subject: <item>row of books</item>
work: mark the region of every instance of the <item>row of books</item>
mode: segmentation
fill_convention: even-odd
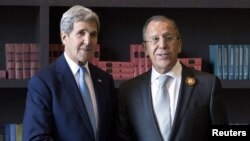
[[[38,45],[31,43],[32,44],[21,43],[23,44],[15,43],[6,43],[6,69],[8,73],[4,70],[0,70],[0,79],[1,76],[6,78],[6,73],[8,79],[27,79],[31,77],[38,69]],[[91,61],[91,63],[97,66],[103,70],[109,73],[113,76],[115,80],[123,80],[130,79],[147,71],[150,69],[152,64],[150,60],[146,54],[145,56],[144,47],[140,44],[130,44],[130,62],[114,61],[100,61],[100,45],[98,44],[94,53],[94,57]],[[53,62],[53,61],[63,53],[64,49],[63,44],[49,44],[49,63]],[[201,70],[201,58],[179,58],[182,63],[197,70]]]
[[[33,43],[6,43],[5,46],[5,54],[6,70],[1,70],[0,72],[1,76],[0,78],[15,79],[29,79],[32,75],[36,73],[39,68],[38,54],[39,54],[38,48],[37,44]]]
[[[130,47],[130,62],[110,61],[100,61],[99,56],[100,58],[100,44],[96,49],[95,54],[93,60],[91,60],[91,63],[97,66],[105,71],[110,73],[116,81],[117,80],[125,80],[130,79],[139,75],[147,71],[151,68],[152,64],[151,61],[147,55],[145,55],[144,49],[142,45],[140,44],[131,44]],[[200,58],[179,58],[180,61],[185,65],[189,67],[191,67],[197,70],[201,70],[202,64],[202,59]]]
[[[129,62],[113,61],[100,61],[95,64],[95,65],[105,71],[111,74],[112,75],[114,80],[125,80],[130,79],[134,77],[134,67],[133,63]]]
[[[222,80],[250,80],[250,65],[249,63],[250,45],[242,44],[227,44],[229,45],[223,44],[211,44],[213,45],[209,45],[210,61],[213,66],[213,73],[217,76]]]
[[[110,61],[99,61],[97,64],[98,67],[105,71],[113,75],[114,80],[125,80],[130,79],[138,75],[140,75],[136,73],[136,69],[135,64],[134,64],[130,62],[126,62]],[[197,70],[201,70],[201,58],[179,58],[179,59],[184,65],[186,62],[186,66],[190,67]],[[148,69],[152,68],[151,67],[151,66],[146,69],[145,72],[149,70]],[[141,67],[140,69],[142,69]]]
[[[147,71],[151,68],[152,64],[152,63],[148,56],[146,55],[142,44],[131,44],[130,47],[130,62],[134,64],[134,76],[140,75],[141,74]]]
[[[2,136],[2,139],[5,141],[22,141],[22,131],[23,129],[22,124],[12,123],[7,123],[9,124],[5,124],[4,127],[4,132]]]
[[[140,75],[141,74],[147,71],[151,68],[152,64],[151,60],[150,59],[145,53],[144,48],[142,44],[131,44],[130,47],[130,60],[134,65],[134,76]],[[201,70],[202,66],[202,59],[200,58],[179,58],[180,62],[181,62],[185,65],[192,68],[197,70]]]
[[[143,44],[131,44],[130,47],[130,60],[129,62],[121,61],[101,61],[100,58],[100,45],[98,44],[94,53],[94,57],[90,62],[105,71],[109,73],[113,76],[114,80],[125,80],[130,79],[143,73],[147,71],[151,68],[152,64],[151,61],[147,55],[145,55],[144,49],[142,45]],[[202,63],[202,59],[200,58],[179,58],[180,61],[185,65],[189,67],[191,67],[197,70],[201,70]],[[51,62],[55,60],[63,51],[63,49],[62,45],[58,44],[51,44],[50,47],[50,58]]]

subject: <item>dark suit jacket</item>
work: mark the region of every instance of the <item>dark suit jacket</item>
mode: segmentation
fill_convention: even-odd
[[[182,65],[183,67],[181,85],[175,116],[169,139],[169,141],[206,141],[210,135],[209,134],[209,129],[212,124],[226,124],[227,122],[226,114],[221,100],[221,85],[219,80],[213,75],[203,72],[193,70]],[[121,85],[119,89],[119,97],[118,101],[119,105],[118,136],[118,141],[163,141],[159,129],[154,113],[152,104],[151,87],[151,70],[140,76],[126,82]],[[195,78],[195,84],[191,86],[187,85],[185,81],[186,77],[191,77]]]
[[[90,120],[89,118],[78,87],[73,75],[65,59],[63,54],[58,60],[32,77],[28,85],[28,90],[25,113],[23,121],[23,140],[26,141],[46,141],[50,140],[59,141],[110,141],[114,135],[115,108],[114,103],[115,103],[114,94],[114,83],[112,77],[108,74],[89,63],[89,68],[96,96],[99,118],[99,129],[97,135],[97,139],[95,140]]]

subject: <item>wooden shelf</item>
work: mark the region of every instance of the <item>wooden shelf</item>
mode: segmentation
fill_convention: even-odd
[[[221,80],[222,87],[226,89],[250,89],[250,80]]]
[[[250,80],[221,80],[222,88],[225,89],[250,89]],[[125,81],[123,80],[115,80],[115,88],[119,88],[120,84]]]
[[[250,8],[250,1],[245,0],[245,1],[225,0],[188,0],[190,1],[184,0],[136,0],[138,1],[130,0],[125,0],[127,1],[121,0],[104,0],[106,1],[101,0],[97,0],[93,1],[89,0],[72,0],[68,1],[58,0],[49,0],[49,5],[54,6],[71,6],[76,4],[80,4],[89,7],[145,7],[166,8]]]
[[[0,5],[13,6],[36,6],[37,4],[37,7],[40,3],[40,0],[1,0],[0,3]]]
[[[0,80],[0,88],[27,88],[27,86],[29,79],[21,80],[9,80],[3,79],[5,80]],[[123,80],[116,80],[114,81],[115,85],[115,88],[119,88],[120,84],[125,81]]]
[[[250,89],[250,80],[221,80],[222,88],[225,89]],[[23,80],[0,80],[0,88],[26,88],[29,80],[27,79]],[[124,82],[126,80],[114,80],[115,88],[119,88],[120,84]]]
[[[25,80],[27,79],[23,80],[0,80],[0,88],[27,88],[28,80],[29,79]]]
[[[239,1],[235,0],[188,0],[190,1],[184,0],[136,0],[138,1],[130,0],[125,0],[127,1],[121,0],[104,0],[106,1],[101,0],[97,0],[93,1],[89,0],[40,0],[0,0],[0,5],[13,6],[26,6],[45,5],[43,4],[50,6],[70,6],[79,4],[82,5],[89,7],[143,7],[147,8],[151,7],[160,8],[250,8],[250,1],[244,0]]]
[[[223,89],[250,89],[250,80],[222,80],[221,82]],[[28,80],[0,80],[0,88],[26,88],[28,83]],[[115,88],[119,88],[120,84],[125,81],[123,80],[116,80],[114,81],[115,85]]]

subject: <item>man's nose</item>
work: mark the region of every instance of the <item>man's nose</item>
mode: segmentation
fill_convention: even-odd
[[[91,40],[90,35],[85,35],[84,38],[84,44],[88,44],[87,45],[89,44]]]
[[[166,44],[165,38],[161,37],[159,40],[159,48],[164,49],[167,47],[167,42]]]

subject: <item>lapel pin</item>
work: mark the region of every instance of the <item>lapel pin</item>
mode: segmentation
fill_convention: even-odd
[[[185,83],[189,86],[193,86],[195,83],[196,82],[194,77],[188,77],[185,79]]]
[[[97,81],[101,83],[103,81],[101,79],[97,79],[99,80]]]

